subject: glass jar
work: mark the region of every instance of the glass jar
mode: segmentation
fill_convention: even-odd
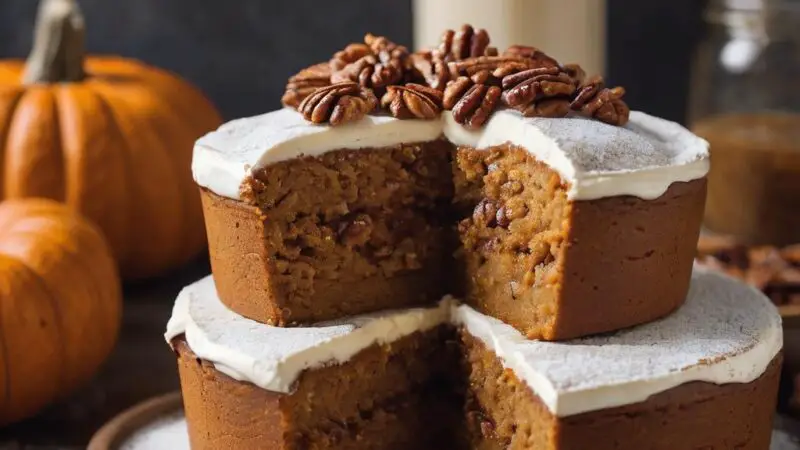
[[[710,231],[731,235],[744,243],[781,245],[800,242],[800,0],[719,0],[711,2],[707,11],[708,33],[699,47],[693,70],[689,117],[690,125],[695,132],[709,141],[711,146],[711,170],[708,177],[708,192],[704,224]]]

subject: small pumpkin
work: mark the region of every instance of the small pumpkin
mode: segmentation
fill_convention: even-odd
[[[0,60],[0,198],[45,197],[63,202],[77,209],[102,229],[126,279],[152,277],[178,266],[198,255],[206,243],[200,203],[190,168],[194,140],[220,125],[221,118],[210,102],[197,90],[174,75],[131,59],[85,56],[83,45],[83,19],[75,0],[42,0],[37,21],[33,50],[27,61]]]
[[[113,257],[100,231],[92,224],[69,207],[51,200],[37,199],[23,199],[0,202],[0,331],[0,425],[27,418],[88,380],[110,353],[116,341],[121,319],[121,284]]]

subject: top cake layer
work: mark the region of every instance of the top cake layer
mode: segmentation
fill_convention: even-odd
[[[280,328],[254,322],[229,311],[217,297],[212,278],[208,277],[184,289],[178,297],[166,334],[168,342],[182,333],[196,355],[215,364],[216,368],[236,379],[248,381],[269,390],[287,393],[302,370],[344,361],[376,342],[390,342],[406,335],[449,321],[462,326],[496,353],[505,367],[509,368],[535,392],[554,415],[566,416],[644,401],[650,396],[690,381],[703,381],[720,384],[750,382],[761,376],[782,346],[782,331],[779,313],[767,298],[753,289],[722,275],[696,268],[686,303],[673,314],[661,320],[611,334],[563,342],[530,341],[507,324],[449,300],[443,301],[436,308],[389,311],[301,328]]]
[[[483,149],[508,142],[525,148],[539,160],[554,169],[570,187],[568,194],[571,199],[584,200],[623,195],[631,195],[645,199],[653,199],[663,194],[672,183],[702,178],[708,172],[708,144],[678,124],[637,112],[632,112],[629,123],[623,128],[580,117],[556,118],[526,118],[514,110],[498,110],[481,130],[470,131],[454,121],[450,111],[443,112],[439,120],[402,120],[387,116],[368,115],[357,122],[336,127],[309,123],[296,111],[288,108],[261,115],[232,121],[198,140],[195,147],[192,168],[196,183],[222,196],[238,199],[240,186],[251,170],[289,159],[305,156],[317,156],[329,151],[344,149],[377,148],[406,143],[430,141],[443,136],[455,144]]]

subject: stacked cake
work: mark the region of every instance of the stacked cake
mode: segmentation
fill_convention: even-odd
[[[165,334],[176,353],[193,449],[707,449],[767,449],[781,359],[781,323],[775,308],[761,294],[728,278],[691,266],[703,208],[708,145],[677,124],[627,109],[621,88],[607,88],[599,77],[586,78],[578,65],[562,65],[533,47],[514,46],[502,52],[490,46],[487,32],[466,27],[444,33],[439,48],[413,53],[387,39],[371,35],[290,78],[282,110],[231,122],[197,141],[192,169],[203,200],[213,274],[182,290]]]

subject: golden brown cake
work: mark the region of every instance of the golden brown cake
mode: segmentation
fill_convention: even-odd
[[[526,118],[513,111],[497,111],[480,131],[467,131],[446,112],[437,120],[402,120],[385,116],[370,116],[340,127],[308,124],[298,112],[286,109],[233,122],[201,139],[195,148],[194,173],[202,192],[212,265],[222,301],[237,312],[258,321],[282,326],[309,323],[384,309],[430,304],[446,293],[466,290],[468,303],[511,324],[531,338],[563,339],[618,329],[658,318],[677,308],[685,296],[702,210],[708,164],[706,143],[676,124],[635,112],[625,128],[581,118]],[[453,260],[453,242],[461,242]]]
[[[464,304],[445,299],[436,307],[383,312],[320,324],[313,327],[277,327],[255,323],[228,310],[217,297],[211,276],[188,287],[179,295],[166,337],[177,353],[192,450],[227,448],[250,450],[447,448],[553,450],[617,449],[690,450],[708,448],[767,450],[780,370],[782,338],[780,316],[765,296],[727,277],[696,268],[685,305],[667,318],[615,333],[563,342],[529,341],[515,329]]]

